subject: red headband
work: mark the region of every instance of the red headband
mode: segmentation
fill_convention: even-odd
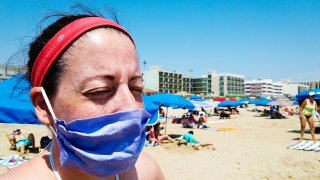
[[[53,63],[67,47],[79,37],[88,31],[96,28],[103,27],[112,27],[122,31],[123,32],[128,35],[134,44],[134,42],[132,38],[128,32],[122,27],[118,24],[110,20],[104,18],[98,17],[85,17],[87,18],[82,18],[74,21],[63,28],[51,38],[41,51],[35,61],[32,71],[31,76],[31,80],[33,87],[41,87],[45,76]]]

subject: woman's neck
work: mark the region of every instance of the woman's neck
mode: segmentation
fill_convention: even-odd
[[[113,180],[116,178],[114,177],[102,178],[94,177],[96,176],[91,176],[87,174],[80,170],[73,168],[65,168],[61,166],[60,159],[60,153],[58,144],[56,139],[55,137],[52,146],[52,154],[55,165],[58,173],[63,180],[75,179],[80,180],[102,180],[100,179],[109,180]],[[108,168],[107,166],[106,168]]]

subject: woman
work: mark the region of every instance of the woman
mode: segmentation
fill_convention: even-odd
[[[313,141],[316,141],[315,134],[315,129],[313,115],[313,111],[318,110],[317,105],[315,99],[315,92],[312,92],[312,90],[309,94],[309,98],[304,100],[299,109],[300,115],[300,122],[301,126],[300,135],[300,140],[302,140],[304,139],[304,135],[306,124],[307,121],[308,123],[310,128],[311,136]]]
[[[160,127],[160,122],[157,122],[150,130],[150,139],[152,140],[151,145],[152,143],[152,147],[154,147],[156,142],[157,143],[160,145],[162,144],[163,140],[167,140],[171,142],[172,143],[174,143],[174,141],[170,136],[166,134],[167,135],[162,135],[160,132],[161,128]]]
[[[24,131],[22,131],[19,129],[18,129],[14,131],[13,132],[14,141],[16,142],[16,149],[17,147],[20,151],[21,155],[24,155],[26,152],[26,147],[30,145],[30,141],[27,137]]]
[[[30,45],[28,68],[28,77],[32,85],[30,95],[37,117],[43,124],[47,125],[52,129],[54,136],[53,143],[46,148],[42,153],[26,163],[4,174],[1,178],[10,179],[24,178],[41,179],[84,179],[164,179],[162,172],[153,159],[141,151],[144,145],[145,135],[145,125],[150,116],[143,108],[142,91],[142,78],[139,66],[136,48],[133,40],[127,31],[113,21],[92,15],[68,15],[59,19],[43,31]]]

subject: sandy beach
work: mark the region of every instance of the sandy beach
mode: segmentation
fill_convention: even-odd
[[[231,119],[221,120],[216,116],[210,117],[207,125],[211,128],[215,129],[220,128],[237,128],[237,130],[223,131],[214,131],[195,129],[194,132],[195,137],[201,142],[212,142],[216,144],[216,150],[204,147],[197,151],[193,149],[189,146],[170,143],[164,143],[160,146],[152,147],[145,147],[144,151],[151,155],[158,163],[163,171],[167,179],[271,179],[319,179],[320,175],[320,152],[291,150],[287,149],[287,146],[296,143],[299,136],[299,131],[300,125],[298,116],[293,116],[286,119],[277,120],[264,117],[256,117],[257,113],[240,109],[240,115],[232,115]],[[0,124],[0,157],[13,155],[17,153],[16,151],[8,150],[10,144],[4,135],[17,128],[20,128],[35,134],[36,140],[36,146],[39,146],[40,137],[47,133],[47,127],[40,125],[18,125]],[[167,128],[167,134],[182,135],[191,129],[183,129],[180,124],[174,124],[168,123]],[[182,110],[169,111],[169,115],[180,115]],[[0,173],[6,172],[6,168],[0,166]],[[306,138],[310,139],[310,134],[306,133]],[[31,157],[36,154],[28,153]],[[320,139],[320,134],[317,134],[317,138]],[[319,125],[318,121],[315,125]]]

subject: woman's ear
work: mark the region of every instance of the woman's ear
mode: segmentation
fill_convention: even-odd
[[[50,113],[44,98],[41,92],[41,87],[33,87],[30,92],[30,97],[32,102],[35,109],[35,112],[38,119],[42,124],[47,125],[51,125],[52,127],[53,123],[54,125],[52,117]]]

